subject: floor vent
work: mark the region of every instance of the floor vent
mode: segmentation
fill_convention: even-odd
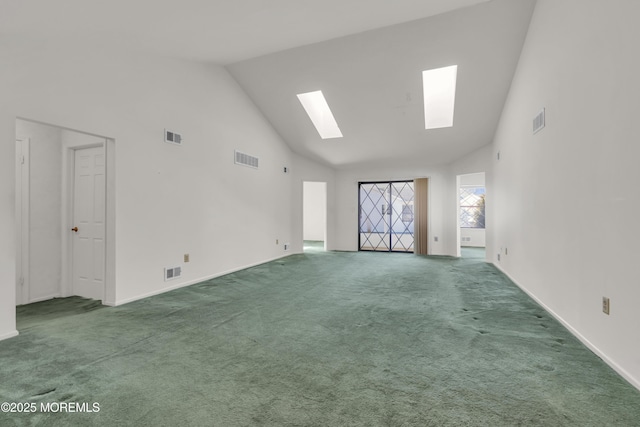
[[[176,133],[172,131],[165,129],[165,142],[174,144],[178,145],[182,145],[182,138],[181,134]]]
[[[259,166],[259,160],[258,158],[241,152],[236,150],[234,151],[235,159],[235,164],[246,166],[257,169]]]
[[[172,280],[177,278],[181,276],[181,271],[182,267],[174,267],[170,268],[166,268],[164,269],[164,273],[165,281]]]
[[[535,134],[545,127],[545,109],[542,109],[539,113],[533,120],[533,134]]]

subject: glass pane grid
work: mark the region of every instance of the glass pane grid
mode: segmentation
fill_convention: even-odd
[[[413,181],[409,182],[360,183],[360,250],[413,252],[414,244],[413,228],[414,224],[414,213],[413,209],[414,197]]]
[[[485,229],[485,187],[475,187],[462,187],[460,190],[460,224],[461,228],[472,228]]]

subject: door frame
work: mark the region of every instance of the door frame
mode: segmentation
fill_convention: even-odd
[[[92,143],[75,145],[63,144],[63,182],[62,197],[64,205],[62,219],[62,239],[63,249],[61,283],[61,295],[68,296],[74,295],[73,282],[73,237],[69,231],[73,227],[75,195],[75,155],[78,150],[93,148],[102,148],[106,164],[106,138],[104,143]],[[106,301],[106,272],[107,268],[106,259],[106,245],[107,235],[105,223],[105,258],[103,261],[104,269],[103,273],[104,281],[104,286],[102,294],[102,301]],[[107,187],[105,175],[105,220],[107,216],[107,206],[106,208],[107,197],[106,193]]]
[[[328,183],[325,181],[321,181],[303,180],[302,185],[302,240],[301,244],[304,249],[304,244],[305,214],[305,199],[306,195],[305,186],[306,183],[319,184],[323,184],[324,194],[323,193],[324,199],[323,201],[324,205],[324,212],[323,235],[324,250],[326,251],[328,247],[328,242],[327,244],[328,236]]]
[[[102,305],[116,306],[115,252],[116,244],[116,212],[115,203],[116,179],[115,152],[116,148],[115,139],[67,128],[62,129],[102,139],[102,142],[97,143],[79,144],[63,143],[62,152],[63,182],[62,186],[63,200],[62,226],[64,231],[72,228],[73,214],[74,177],[75,167],[75,150],[84,148],[88,148],[102,145],[105,152],[105,253],[104,265],[105,271]],[[63,244],[62,249],[63,259],[62,272],[63,296],[70,296],[73,288],[69,281],[72,273],[73,248],[71,234],[66,232],[62,234]]]
[[[74,129],[18,116],[16,119],[41,125],[54,127],[62,130],[90,136],[101,139],[103,142],[96,144],[72,144],[63,142],[62,149],[62,218],[60,226],[64,230],[71,227],[73,203],[69,196],[73,194],[73,188],[74,156],[74,149],[81,148],[91,145],[103,145],[105,152],[105,184],[106,188],[105,197],[106,220],[105,227],[105,287],[102,305],[116,306],[116,256],[115,252],[116,244],[116,216],[115,201],[116,181],[115,152],[116,148],[115,139]],[[29,242],[28,213],[25,217],[22,199],[29,201],[29,185],[17,175],[24,172],[18,161],[18,154],[16,154],[15,163],[16,190],[15,199],[15,217],[16,291],[16,304],[25,304],[31,302],[23,298],[28,289]],[[71,253],[70,237],[68,233],[62,232],[60,249],[62,256],[60,291],[59,295],[63,297],[69,296],[72,289],[67,280],[70,276],[69,262],[72,260]],[[20,135],[15,135],[16,153],[18,153],[18,141],[31,140]],[[18,292],[21,281],[23,281],[22,292]]]
[[[414,240],[413,245],[413,251],[405,251],[393,250],[392,239],[393,239],[392,224],[390,224],[389,237],[389,250],[385,251],[371,250],[362,250],[361,232],[360,228],[361,224],[361,186],[364,184],[388,184],[391,189],[392,184],[401,183],[414,183],[414,179],[405,180],[389,180],[367,181],[358,181],[358,216],[357,220],[358,222],[357,226],[358,234],[358,251],[369,252],[384,252],[407,253],[415,253],[415,230],[413,236]],[[414,206],[414,228],[415,226],[415,204]],[[415,201],[415,186],[414,188],[414,203]]]
[[[485,193],[487,188],[486,175],[487,175],[486,171],[482,171],[478,172],[474,172],[459,174],[456,175],[456,243],[456,257],[460,258],[462,255],[462,245],[461,236],[462,232],[461,227],[461,215],[460,192],[462,187],[467,186],[462,184],[462,180],[464,176],[469,175],[483,174]],[[486,219],[485,220],[485,240],[486,238],[487,231]],[[485,241],[485,249],[486,247],[486,239]],[[486,197],[485,202],[486,204]]]
[[[15,239],[16,245],[16,305],[26,304],[29,303],[29,289],[30,270],[29,266],[30,256],[30,173],[30,138],[16,135],[15,142],[16,155],[15,160],[15,218],[16,224],[15,229],[16,235]]]

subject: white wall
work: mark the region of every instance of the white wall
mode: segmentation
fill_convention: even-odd
[[[16,136],[29,138],[30,149],[29,218],[29,259],[27,276],[29,280],[26,298],[22,303],[28,303],[52,298],[60,295],[61,266],[62,261],[61,254],[62,172],[61,129],[20,120],[16,120]]]
[[[326,183],[322,182],[303,182],[303,240],[318,241],[325,241],[326,217]]]
[[[640,290],[636,265],[640,255],[633,228],[629,227],[640,207],[636,184],[640,181],[640,128],[637,124],[640,107],[640,58],[638,54],[640,2],[628,0],[609,2],[596,0],[538,0],[527,38],[495,139],[493,151],[502,153],[500,161],[494,160],[490,203],[495,205],[489,215],[496,252],[503,248],[509,249],[496,264],[559,318],[584,341],[640,389],[640,340],[638,335]],[[532,119],[543,106],[546,110],[547,128],[532,136]],[[611,298],[611,315],[602,314],[602,296]]]
[[[441,166],[421,169],[383,168],[371,168],[360,170],[339,170],[336,174],[336,194],[335,231],[336,237],[335,250],[358,251],[358,182],[366,181],[409,180],[426,177],[430,178],[429,185],[429,215],[430,219],[429,242],[429,254],[436,255],[455,255],[458,246],[456,235],[457,222],[455,221],[456,209],[456,191],[455,176],[452,176],[449,166]]]
[[[478,173],[464,174],[460,176],[460,186],[485,186],[485,176],[483,172]]]
[[[0,68],[0,91],[4,100],[0,105],[0,179],[0,235],[8,237],[0,240],[0,338],[15,333],[14,158],[15,117],[23,117],[113,138],[115,142],[116,194],[116,218],[115,303],[121,303],[202,279],[285,255],[282,246],[273,244],[276,238],[286,242],[292,235],[291,175],[283,173],[282,166],[292,164],[291,152],[228,73],[222,67],[100,50],[79,53],[31,45],[25,40],[0,45],[0,62],[8,65]],[[191,263],[184,265],[182,281],[163,282],[163,267],[182,264],[183,253],[191,253]],[[259,157],[262,167],[258,170],[233,165],[234,148]],[[183,133],[184,146],[163,143],[164,127]]]

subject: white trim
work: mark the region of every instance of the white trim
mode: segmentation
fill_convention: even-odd
[[[134,297],[117,301],[112,306],[118,306],[122,305],[153,296],[165,293],[170,291],[189,286],[209,280],[253,267],[271,262],[294,255],[292,252],[284,255],[261,261],[247,265],[235,268],[222,272],[207,276],[170,286],[154,291]]]
[[[461,210],[460,199],[460,190],[462,187],[461,183],[462,179],[461,180],[462,175],[458,174],[456,177],[456,186],[455,190],[456,198],[456,249],[455,257],[460,258],[462,253],[461,250],[461,225],[460,214]]]
[[[105,163],[105,249],[103,290],[101,300],[105,305],[114,305],[111,301],[107,302],[110,295],[115,293],[115,283],[112,279],[114,275],[110,273],[110,266],[115,266],[112,261],[111,251],[114,247],[115,232],[109,226],[115,224],[115,219],[111,217],[116,212],[108,203],[113,200],[111,193],[113,185],[111,181],[115,182],[114,172],[115,168],[111,164],[115,158],[111,154],[108,146],[112,146],[114,141],[105,137],[97,137],[103,141],[84,144],[72,144],[64,142],[62,146],[63,190],[62,198],[63,202],[62,230],[69,230],[73,224],[75,161],[75,154],[77,150],[100,147],[104,150]],[[62,276],[60,292],[62,296],[73,296],[73,240],[68,233],[62,233]],[[95,136],[84,132],[72,131],[77,133]]]
[[[513,282],[517,286],[565,327],[570,332],[584,344],[588,348],[599,357],[608,365],[632,385],[640,391],[640,380],[636,378],[628,372],[615,361],[608,356],[605,352],[601,350],[584,336],[569,323],[551,309],[532,293],[521,285],[509,274],[498,265],[494,263],[489,263],[493,265]]]
[[[30,291],[30,138],[26,137],[16,137],[15,188],[15,198],[16,262],[15,288],[16,296],[15,300],[17,305],[26,304],[33,302],[29,299]]]
[[[116,184],[115,151],[116,147],[115,140],[111,138],[105,138],[105,160],[106,164],[105,173],[105,181],[106,185],[105,194],[106,199],[105,246],[105,292],[103,304],[113,306],[115,305],[116,286],[116,242],[116,196],[115,198]]]
[[[14,337],[19,335],[19,331],[15,330],[11,332],[3,335],[0,335],[0,341]]]
[[[60,293],[55,293],[47,296],[40,297],[32,299],[29,300],[29,304],[39,302],[50,300],[55,298],[59,298],[61,297]]]

